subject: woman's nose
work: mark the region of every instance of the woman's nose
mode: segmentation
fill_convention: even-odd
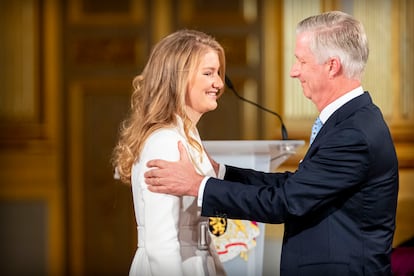
[[[217,76],[214,81],[213,83],[213,87],[218,89],[222,89],[224,85],[222,78],[219,76]]]

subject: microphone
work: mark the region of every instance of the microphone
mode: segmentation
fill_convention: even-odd
[[[239,94],[234,87],[233,84],[227,75],[225,75],[225,83],[228,88],[233,91],[233,92],[238,98],[259,108],[260,109],[270,113],[276,116],[279,120],[281,124],[281,131],[283,141],[288,139],[288,135],[287,130],[280,115],[279,114],[260,105],[259,104],[244,98],[245,97],[240,96]]]

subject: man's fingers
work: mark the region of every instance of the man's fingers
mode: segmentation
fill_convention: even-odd
[[[147,167],[150,168],[156,167],[158,168],[162,168],[163,163],[164,161],[160,159],[154,159],[147,162]]]
[[[180,160],[183,161],[189,161],[188,154],[186,149],[181,141],[178,141],[178,148],[180,155]]]
[[[145,181],[148,184],[153,184],[158,185],[161,177],[163,177],[162,175],[162,171],[158,169],[150,169],[144,173]]]
[[[145,172],[144,175],[145,178],[148,179],[154,178],[155,176],[154,171],[156,170],[149,170]],[[149,161],[147,164],[147,167],[151,168],[151,164],[148,164],[153,161]]]
[[[148,190],[152,191],[150,192],[155,192],[159,193],[163,191],[162,190],[159,186],[153,185],[148,185]]]

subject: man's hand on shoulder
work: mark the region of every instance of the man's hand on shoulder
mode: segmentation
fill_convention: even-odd
[[[183,142],[178,142],[178,147],[180,154],[180,160],[176,162],[167,161],[160,159],[156,159],[148,161],[146,166],[150,168],[144,175],[149,190],[153,192],[170,194],[180,196],[184,195],[197,196],[200,184],[204,177],[196,172],[194,166],[189,158],[186,150],[182,143]]]

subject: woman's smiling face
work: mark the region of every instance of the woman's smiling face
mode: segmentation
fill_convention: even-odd
[[[209,50],[201,57],[200,62],[189,84],[186,99],[187,112],[192,121],[196,123],[204,113],[213,110],[217,108],[217,99],[220,91],[223,87],[223,82],[219,74],[220,64],[218,54],[213,50]]]

